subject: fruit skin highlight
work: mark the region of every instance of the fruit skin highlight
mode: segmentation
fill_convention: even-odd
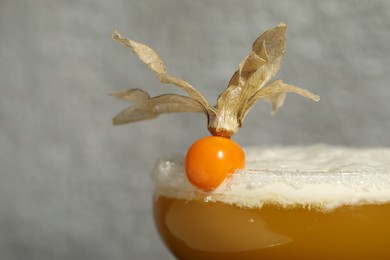
[[[229,138],[214,136],[209,136],[200,139],[193,144],[188,150],[185,161],[185,169],[188,180],[196,187],[204,191],[209,192],[215,189],[224,181],[228,174],[232,174],[236,170],[245,168],[245,156],[244,152],[240,146]]]

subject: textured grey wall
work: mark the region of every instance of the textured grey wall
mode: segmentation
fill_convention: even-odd
[[[390,146],[390,102],[389,72],[390,64],[390,0],[345,1],[221,1],[152,1],[100,0],[96,1],[0,0],[0,165],[0,259],[173,259],[161,243],[155,231],[151,215],[152,185],[150,175],[153,164],[161,155],[182,152],[196,139],[207,134],[205,118],[199,114],[168,115],[153,121],[119,127],[111,126],[111,117],[127,105],[112,98],[107,93],[140,86],[154,95],[169,92],[182,93],[173,86],[159,84],[152,73],[133,55],[110,39],[111,32],[116,29],[135,40],[149,44],[160,53],[171,73],[190,82],[212,101],[226,85],[232,74],[249,51],[251,44],[261,32],[283,21],[288,24],[286,58],[277,77],[321,95],[321,103],[310,102],[291,94],[277,117],[270,117],[268,105],[260,103],[251,111],[244,127],[234,138],[243,145],[324,143],[360,146]]]

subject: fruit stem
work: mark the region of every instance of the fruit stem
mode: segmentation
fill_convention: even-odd
[[[224,129],[220,129],[210,128],[208,129],[210,133],[214,136],[223,137],[230,139],[233,134],[234,134],[233,131],[231,131]]]

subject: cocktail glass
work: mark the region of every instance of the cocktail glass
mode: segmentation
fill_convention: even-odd
[[[222,185],[212,192],[203,192],[195,188],[187,181],[184,171],[183,158],[179,157],[161,160],[157,165],[154,175],[155,184],[154,211],[155,224],[164,243],[176,258],[181,259],[365,259],[390,259],[390,149],[384,148],[356,149],[322,145],[315,145],[304,147],[255,147],[246,149],[247,167],[230,176]]]

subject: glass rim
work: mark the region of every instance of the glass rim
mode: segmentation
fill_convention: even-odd
[[[211,192],[202,192],[191,185],[185,176],[183,155],[162,158],[156,165],[153,176],[156,188],[160,194],[168,196],[178,196],[182,198],[191,199],[201,196],[210,201],[218,201],[250,207],[263,205],[269,203],[275,203],[284,206],[294,205],[315,206],[327,209],[334,208],[341,205],[350,205],[372,203],[390,203],[390,148],[355,148],[325,145],[310,145],[312,146],[276,147],[252,147],[244,149],[248,156],[247,169],[238,170],[227,178],[220,187]],[[241,202],[247,200],[246,204]]]

